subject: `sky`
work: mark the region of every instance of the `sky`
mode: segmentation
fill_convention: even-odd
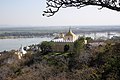
[[[0,0],[0,25],[6,25],[23,26],[76,26],[85,25],[89,26],[94,25],[120,25],[120,12],[119,12],[104,8],[101,10],[99,10],[97,9],[101,7],[94,6],[90,6],[84,7],[80,9],[74,8],[66,8],[62,9],[62,7],[59,12],[57,12],[54,16],[50,17],[46,17],[42,16],[44,10],[46,10],[46,0]]]

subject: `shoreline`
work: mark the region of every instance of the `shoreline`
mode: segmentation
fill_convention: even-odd
[[[25,47],[25,46],[34,45],[32,44],[37,44],[41,43],[41,42],[46,40],[49,41],[53,38],[51,37],[41,37],[43,38],[39,37],[36,37],[32,38],[23,38],[9,39],[0,39],[0,46],[1,44],[0,48],[0,52],[3,51],[7,51],[19,49],[21,45]]]

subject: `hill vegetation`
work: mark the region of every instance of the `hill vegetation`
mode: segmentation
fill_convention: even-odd
[[[27,54],[22,57],[22,59],[18,59],[17,57],[18,56],[13,53],[16,51],[2,52],[1,51],[0,62],[0,80],[120,80],[120,42],[110,41],[112,40],[106,41],[106,46],[99,46],[95,48],[92,47],[88,45],[84,45],[83,43],[83,39],[78,39],[74,44],[74,52],[67,52],[66,48],[64,52],[53,52],[51,48],[51,42],[44,42],[33,47],[38,47],[42,49],[40,50],[29,50]],[[67,48],[68,50],[68,46],[66,46]]]

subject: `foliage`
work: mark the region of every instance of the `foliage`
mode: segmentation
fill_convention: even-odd
[[[80,53],[79,54],[75,53],[64,53],[48,52],[43,54],[43,52],[36,51],[34,54],[26,54],[20,61],[16,56],[13,51],[9,52],[4,52],[6,53],[5,55],[3,51],[3,55],[0,56],[0,80],[120,80],[120,44],[119,42],[117,43],[110,43],[105,46],[106,47],[100,46],[104,49],[103,50],[102,52],[99,48],[96,52],[92,50],[94,49],[84,50],[80,49]],[[80,42],[83,42],[83,38],[82,38],[78,40],[78,44],[83,44]],[[83,47],[80,47],[76,44],[75,43],[76,47],[82,48]],[[11,64],[10,62],[9,64],[9,60],[12,60]],[[77,50],[79,48],[75,49]]]
[[[50,52],[52,52],[52,45],[54,45],[54,42],[51,42],[43,41],[40,46],[40,47],[42,51],[42,53],[46,53],[46,54]]]
[[[86,37],[86,39],[89,43],[90,42],[94,40],[90,37]]]
[[[64,52],[68,52],[70,47],[69,44],[66,44],[64,47]]]
[[[81,37],[79,39],[74,42],[74,52],[78,54],[80,53],[80,51],[84,50],[84,39],[85,38]]]
[[[101,76],[100,79],[106,80],[110,80],[108,79],[113,80],[119,80],[120,79],[119,74],[120,76],[120,61],[119,63],[120,57],[120,43],[112,43],[114,44],[109,45],[111,44],[107,44],[103,53],[97,53],[99,54],[95,57],[97,58],[93,58],[96,59],[92,61],[92,64],[95,63],[93,64],[97,66],[99,71],[97,72],[99,72]]]

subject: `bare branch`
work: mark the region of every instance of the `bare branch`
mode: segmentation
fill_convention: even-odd
[[[81,9],[79,8],[84,7],[90,5],[101,6],[101,8],[99,8],[99,10],[103,8],[106,8],[117,11],[120,11],[120,0],[46,0],[47,7],[45,8],[48,10],[44,11],[42,12],[44,12],[43,16],[47,16],[48,17],[52,16],[57,12],[61,9],[60,8],[75,7],[78,9]]]

